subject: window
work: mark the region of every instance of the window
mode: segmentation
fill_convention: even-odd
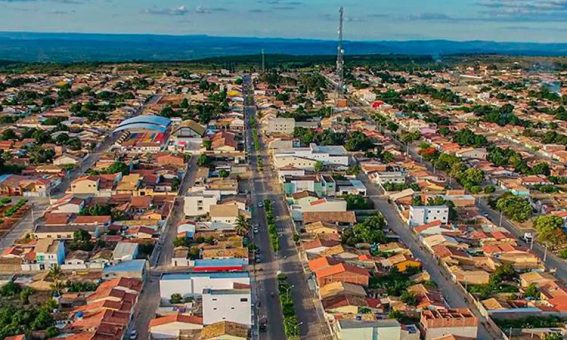
[[[247,302],[248,300],[248,298],[242,298],[241,297],[240,302]]]
[[[214,309],[213,307],[213,310],[217,310],[216,306]]]

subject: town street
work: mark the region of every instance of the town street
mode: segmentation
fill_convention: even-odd
[[[380,211],[388,222],[388,226],[397,234],[405,245],[408,246],[414,256],[421,261],[425,270],[430,274],[431,278],[438,286],[448,304],[453,308],[464,307],[469,307],[480,320],[478,339],[494,339],[499,337],[496,335],[491,335],[491,330],[487,324],[485,318],[481,316],[474,304],[467,301],[464,292],[450,278],[448,273],[437,262],[435,258],[421,243],[409,228],[402,220],[393,204],[388,203],[382,192],[372,183],[369,180],[367,176],[363,174],[359,174],[358,179],[362,181],[367,188],[367,194],[374,204],[374,208]]]
[[[294,231],[285,200],[278,183],[276,173],[272,171],[271,164],[267,149],[262,137],[260,137],[260,150],[258,154],[252,151],[250,159],[253,171],[253,182],[252,205],[257,211],[253,223],[260,223],[260,232],[256,237],[255,244],[259,246],[262,251],[262,260],[266,263],[258,266],[263,269],[258,277],[260,303],[261,301],[260,315],[266,315],[268,322],[268,336],[264,339],[281,339],[276,335],[283,333],[283,322],[279,303],[274,303],[271,293],[278,293],[276,282],[277,270],[287,275],[288,283],[294,287],[289,291],[293,298],[295,309],[300,325],[300,334],[303,339],[329,339],[330,335],[322,313],[316,306],[316,297],[309,288],[306,274],[293,239]],[[272,253],[263,209],[257,209],[257,203],[266,199],[272,202],[273,209],[280,235],[280,251],[272,257]],[[250,150],[253,150],[253,143],[249,117],[255,117],[256,110],[254,105],[246,107],[248,130],[247,142]],[[256,157],[262,157],[264,166],[263,173],[258,173]],[[273,334],[270,329],[276,327],[278,334]],[[249,77],[246,82],[250,82]]]
[[[197,157],[192,157],[187,165],[186,172],[181,183],[173,206],[169,216],[161,231],[160,237],[150,258],[150,269],[145,281],[143,290],[139,297],[135,309],[132,327],[136,329],[138,335],[138,339],[149,339],[149,326],[150,322],[155,316],[155,312],[160,303],[159,280],[162,273],[167,272],[170,267],[174,248],[173,242],[177,234],[177,225],[184,219],[184,202],[183,198],[187,192],[188,188],[194,185],[197,171]]]

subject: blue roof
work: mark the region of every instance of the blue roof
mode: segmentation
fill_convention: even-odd
[[[200,272],[178,273],[165,273],[161,275],[161,280],[186,280],[190,279],[194,277],[199,277],[222,278],[248,278],[250,273],[242,271],[244,272],[218,272],[208,273]]]
[[[11,176],[13,175],[10,174],[3,174],[5,175],[0,175],[0,183],[1,183],[7,179]]]
[[[235,258],[231,258],[229,259],[199,259],[194,261],[194,267],[211,267],[216,266],[220,267],[229,266],[239,266],[248,264],[246,259]]]
[[[105,273],[116,272],[132,272],[136,271],[141,272],[144,270],[146,264],[146,260],[142,259],[136,259],[138,260],[124,261],[104,268],[103,272]]]
[[[167,118],[159,116],[153,115],[141,115],[135,117],[124,120],[115,130],[115,132],[130,129],[139,129],[156,130],[164,133],[171,124],[171,120]]]

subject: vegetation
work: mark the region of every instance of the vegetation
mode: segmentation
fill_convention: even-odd
[[[406,190],[407,189],[412,189],[415,191],[420,191],[420,186],[415,183],[407,184],[409,183],[394,183],[390,182],[382,185],[383,189],[387,191],[393,191],[393,192]]]
[[[284,329],[287,339],[291,339],[298,340],[300,337],[300,333],[299,322],[295,313],[294,304],[293,299],[291,295],[293,291],[287,280],[286,276],[278,276],[278,288],[280,301],[283,315],[284,319]]]
[[[18,210],[27,204],[28,200],[26,199],[19,199],[17,203],[9,208],[4,212],[4,216],[6,217],[10,217],[14,215]]]
[[[467,290],[472,294],[476,295],[480,299],[487,299],[498,293],[514,293],[518,292],[518,288],[514,282],[518,275],[511,264],[504,264],[497,268],[490,276],[488,284],[474,285],[468,285]]]
[[[272,201],[265,199],[264,202],[264,206],[267,226],[271,244],[272,248],[275,252],[279,251],[280,247],[279,235],[278,234],[273,210]]]
[[[385,291],[388,295],[395,296],[401,296],[405,291],[406,293],[408,287],[413,284],[409,277],[419,272],[421,270],[417,267],[412,267],[408,268],[405,272],[400,272],[396,267],[392,267],[389,272],[384,275],[376,276],[371,276],[369,283],[369,289],[380,289]]]
[[[365,197],[358,195],[346,194],[348,195],[343,196],[347,203],[347,210],[362,210],[373,209],[374,205],[372,201]]]
[[[567,242],[567,235],[563,228],[564,225],[562,217],[551,215],[542,215],[535,218],[533,226],[537,232],[537,237],[539,241],[550,247],[554,248],[562,245]]]
[[[342,237],[342,242],[350,246],[354,246],[359,243],[368,243],[373,244],[378,243],[382,244],[387,242],[386,236],[383,230],[387,224],[384,218],[381,214],[378,214],[367,218],[362,222],[343,230]]]
[[[494,200],[490,201],[492,207],[500,211],[506,216],[511,219],[518,222],[524,222],[528,220],[533,215],[533,210],[528,200],[518,196],[516,196],[511,193],[505,193],[495,201]]]

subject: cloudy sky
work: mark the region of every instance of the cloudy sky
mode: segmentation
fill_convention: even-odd
[[[134,33],[173,34],[177,35],[200,34],[223,36],[288,37],[335,39],[339,6],[344,6],[346,15],[345,38],[351,40],[391,40],[432,39],[518,41],[553,42],[567,42],[567,0],[334,0],[203,0],[197,1],[155,0],[0,0],[0,31],[67,32]]]

